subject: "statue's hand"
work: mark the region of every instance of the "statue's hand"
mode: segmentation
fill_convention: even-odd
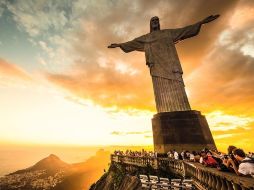
[[[212,15],[210,16],[209,16],[203,20],[202,19],[201,24],[205,24],[210,22],[218,18],[220,15]]]
[[[109,44],[108,48],[115,48],[120,47],[120,44],[114,43],[110,45]]]

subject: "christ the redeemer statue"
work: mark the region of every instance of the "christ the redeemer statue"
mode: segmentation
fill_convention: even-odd
[[[108,48],[113,48],[120,47],[123,51],[127,53],[135,50],[145,52],[146,62],[150,69],[150,73],[152,77],[156,106],[158,113],[164,112],[183,111],[191,110],[191,108],[185,91],[184,84],[182,76],[183,72],[181,66],[177,53],[175,46],[175,44],[182,40],[195,36],[199,33],[201,26],[214,20],[220,16],[218,15],[212,15],[197,23],[182,28],[172,29],[165,29],[161,30],[160,27],[159,18],[156,16],[151,18],[150,23],[150,33],[144,35],[134,39],[134,40],[123,43],[116,44],[116,43],[111,44]]]

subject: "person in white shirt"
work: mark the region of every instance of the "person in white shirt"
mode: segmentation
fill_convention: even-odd
[[[234,169],[237,175],[248,175],[254,177],[254,159],[247,157],[246,156],[246,155],[242,149],[237,149],[233,151],[233,154],[237,161],[238,160],[240,163],[238,170],[237,169],[235,166]]]
[[[203,157],[201,156],[199,160],[199,161],[202,165],[203,161]]]
[[[177,151],[174,150],[174,159],[178,160],[179,158],[179,153],[178,155]]]
[[[193,161],[194,163],[195,159],[194,154],[190,153],[189,156],[190,161]]]
[[[158,154],[155,150],[154,154],[154,158],[157,158]]]
[[[173,158],[173,155],[171,151],[170,150],[167,154],[167,155],[169,158]]]
[[[186,158],[185,154],[185,150],[184,149],[181,153],[181,156],[184,161]]]

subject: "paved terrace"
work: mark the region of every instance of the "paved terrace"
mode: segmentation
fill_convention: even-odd
[[[254,189],[254,179],[249,177],[240,177],[233,173],[225,172],[218,171],[217,169],[213,168],[204,167],[202,164],[180,160],[178,160],[167,158],[161,158],[141,157],[123,156],[111,155],[111,163],[123,163],[132,166],[140,167],[144,167],[151,166],[155,170],[165,170],[174,174],[179,175],[183,177],[189,177],[194,181],[194,185],[199,189],[204,190],[252,190]]]

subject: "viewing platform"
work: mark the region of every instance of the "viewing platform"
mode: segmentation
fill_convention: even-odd
[[[191,162],[183,160],[176,160],[171,158],[167,158],[139,157],[129,156],[111,155],[111,163],[117,163],[125,165],[129,167],[144,168],[148,167],[152,168],[155,172],[158,171],[166,171],[175,175],[177,175],[183,178],[191,178],[196,188],[202,190],[254,190],[254,179],[250,177],[244,177],[238,176],[234,173],[226,172],[219,171],[215,168],[204,167],[202,164],[195,162]]]

